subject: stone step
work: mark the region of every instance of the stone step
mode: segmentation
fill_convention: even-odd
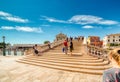
[[[68,56],[71,54],[70,53],[64,54],[66,53],[61,52],[63,53],[59,52],[54,53],[52,52],[46,52],[44,53],[40,53],[42,57],[46,56],[50,57],[48,56],[61,56],[74,57],[72,58],[77,57],[82,57],[83,56],[89,58],[87,57],[95,58],[97,57],[93,57],[92,55],[87,55],[83,53],[72,53],[72,56]],[[30,55],[24,55],[27,56],[35,56],[32,54],[28,54]]]
[[[74,72],[77,72],[91,74],[102,75],[103,74],[103,70],[93,70],[89,69],[77,68],[68,67],[64,67],[53,65],[46,64],[34,62],[32,61],[19,61],[17,62],[28,64],[39,66],[50,68],[62,70]]]
[[[48,50],[51,52],[63,52],[63,49],[62,48],[60,49]],[[75,49],[72,51],[77,52],[81,51],[79,50],[81,49]],[[68,52],[70,52],[70,49],[68,47]]]
[[[25,57],[22,58],[33,58],[44,59],[48,59],[55,60],[53,59],[58,60],[64,60],[77,61],[99,61],[97,62],[102,61],[103,61],[103,59],[93,58],[88,58],[80,57],[82,58],[73,57],[75,58],[69,57],[65,57],[61,56],[60,58],[60,56],[52,57],[48,57],[42,56],[44,57],[40,56],[29,56]]]
[[[39,56],[27,55],[29,56],[24,56],[27,57],[34,58],[32,57],[41,58],[57,58],[62,59],[60,58],[65,59],[74,59],[87,60],[97,60],[99,59],[91,56],[83,56],[79,55],[75,56],[61,55],[45,55]],[[103,59],[102,58],[102,60],[103,60]]]
[[[96,57],[91,57],[93,56],[89,57],[79,56],[80,55],[76,56],[72,56],[66,55],[61,56],[63,55],[57,55],[53,56],[49,55],[50,56],[44,55],[45,56],[39,55],[41,56],[34,55],[30,55],[32,56],[25,56],[22,58],[30,57],[30,58],[34,57],[41,58],[55,58],[62,59],[60,58],[65,59],[75,59],[79,60],[77,59],[84,60],[96,60],[100,59]]]
[[[61,46],[59,47],[53,48],[50,50],[63,50],[61,49],[65,46]],[[78,45],[74,46],[73,46],[75,50],[79,50],[80,49]],[[70,49],[69,45],[68,48],[69,49]]]
[[[106,65],[108,66],[92,66],[80,65],[70,64],[62,63],[58,62],[60,63],[56,62],[52,62],[46,61],[42,61],[38,60],[40,61],[36,60],[32,60],[26,59],[22,59],[22,61],[26,61],[30,62],[28,61],[32,62],[45,64],[50,65],[56,66],[67,67],[75,68],[79,68],[82,69],[80,68],[85,69],[98,70],[104,70],[110,68],[110,66]]]
[[[49,53],[65,53],[61,50],[59,51],[49,51]],[[80,53],[80,51],[72,51],[72,53]],[[68,52],[69,53],[70,53],[69,49]]]
[[[46,55],[50,55],[48,54],[52,55],[70,55],[72,53],[69,52],[66,54],[63,52],[47,52],[42,54],[44,55],[42,56]],[[78,52],[72,52],[73,57],[74,56],[79,55],[84,55],[82,53]]]
[[[52,56],[63,55],[64,57],[64,55],[68,56],[70,53],[69,51],[66,55],[64,52],[42,52],[44,53],[39,53],[43,56]],[[90,55],[84,55],[83,53],[79,52],[73,52],[72,54],[74,55],[71,57],[75,57],[77,55],[81,55],[82,56],[83,55],[89,57],[94,57]],[[28,56],[33,55],[31,54],[27,55],[25,56]]]
[[[30,60],[38,61],[47,62],[52,63],[50,62],[57,63],[69,64],[73,65],[71,64],[78,65],[84,65],[87,66],[85,65],[90,66],[103,66],[108,65],[108,61],[100,62],[88,62],[80,61],[82,62],[78,61],[80,62],[76,61],[64,60],[53,60],[47,59],[43,59],[29,58],[25,58],[20,60],[27,60],[32,61]]]
[[[36,58],[41,59],[45,59],[49,60],[47,59],[56,60],[62,60],[75,61],[91,61],[100,62],[104,60],[102,59],[94,59],[90,58],[92,59],[88,58],[75,58],[63,57],[47,57],[46,59],[46,57],[34,56],[30,57],[32,56],[28,57],[23,57],[26,58]]]
[[[48,52],[54,52],[52,53],[57,52],[63,52],[62,49],[60,50],[51,50]],[[71,52],[80,52],[80,50],[74,50]],[[68,52],[70,52],[70,49],[68,49]]]
[[[79,58],[75,59],[77,58],[73,59],[65,57],[63,58],[60,57],[58,58],[59,57],[55,58],[56,57],[52,58],[53,57],[50,58],[46,57],[48,58],[37,57],[33,56],[35,57],[27,57],[24,59],[30,59],[43,60],[50,60],[59,61],[57,60],[62,61],[71,62],[69,61],[76,62],[83,62],[94,63],[103,62],[103,59],[92,60],[88,59],[90,60],[86,59],[88,60],[84,59],[77,59]]]

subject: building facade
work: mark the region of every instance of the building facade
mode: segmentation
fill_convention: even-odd
[[[109,48],[111,46],[117,46],[118,45],[119,47],[120,43],[120,33],[116,34],[112,34],[108,35],[103,38],[103,47],[105,48]]]
[[[67,38],[67,36],[65,35],[66,34],[60,33],[56,35],[56,40],[55,41],[63,40]]]
[[[101,47],[102,47],[103,42],[101,40],[100,42],[100,37],[98,36],[88,36],[87,40],[87,44],[90,45]]]

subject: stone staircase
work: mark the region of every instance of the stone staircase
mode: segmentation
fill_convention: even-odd
[[[82,42],[83,41],[79,42],[76,40],[74,40],[73,43],[74,47],[73,56],[71,56],[67,55],[62,52],[63,45],[61,45],[44,53],[43,54],[42,56],[38,56],[28,55],[25,57],[21,59],[17,60],[17,62],[28,64],[39,66],[50,68],[61,70],[68,71],[77,72],[91,74],[102,75],[103,71],[106,69],[110,68],[111,66],[112,65],[108,64],[108,61],[107,60],[99,59],[95,57],[88,55],[86,53],[84,49],[84,46],[82,46]],[[69,52],[68,54],[70,54]]]

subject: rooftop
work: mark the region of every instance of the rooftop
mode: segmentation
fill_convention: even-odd
[[[120,33],[115,33],[117,34],[111,34],[106,36],[120,36]]]

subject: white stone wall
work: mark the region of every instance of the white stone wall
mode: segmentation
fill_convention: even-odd
[[[108,39],[106,35],[103,39],[103,48],[107,48],[107,45],[108,41],[107,43]]]
[[[109,42],[107,43],[118,43],[116,44],[120,43],[119,39],[120,41],[120,35],[118,36],[119,35],[114,36],[116,35],[112,36],[108,36],[108,38]],[[113,42],[113,40],[114,40],[114,41]]]
[[[107,35],[109,36],[105,36],[103,39],[103,48],[108,48],[107,44],[113,43],[118,44],[120,44],[120,35]]]

